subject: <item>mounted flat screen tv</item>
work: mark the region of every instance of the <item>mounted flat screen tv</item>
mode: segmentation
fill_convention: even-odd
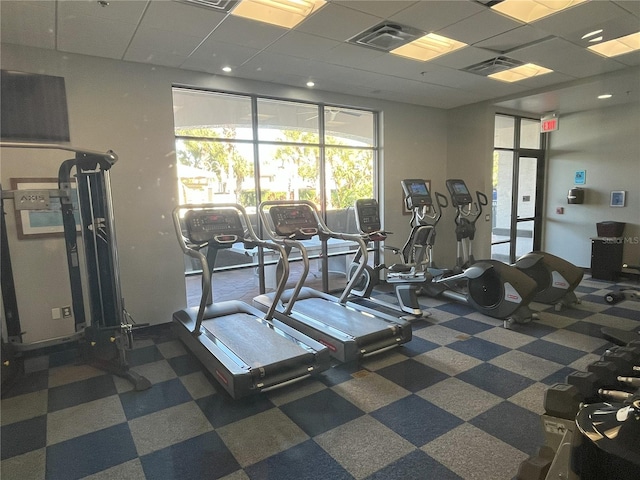
[[[19,141],[45,143],[64,143],[70,141],[65,81],[63,77],[36,74],[5,70],[1,70],[0,87],[0,136],[3,141]]]

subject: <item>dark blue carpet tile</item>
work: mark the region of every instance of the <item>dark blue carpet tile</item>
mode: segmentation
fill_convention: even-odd
[[[340,364],[321,373],[317,378],[324,384],[329,387],[351,380],[353,378],[352,374],[362,369],[361,368],[357,361],[341,364]]]
[[[565,383],[567,375],[577,370],[569,367],[564,367],[557,371],[551,375],[541,380],[540,379],[540,383],[550,386],[556,383]]]
[[[593,311],[584,310],[573,308],[564,308],[558,312],[553,311],[557,315],[569,318],[581,320],[593,315]]]
[[[52,353],[49,356],[49,368],[70,364],[74,363],[80,359],[80,354],[78,348],[71,348],[73,349],[64,350]]]
[[[8,398],[24,394],[31,393],[48,388],[49,370],[42,370],[36,372],[30,373],[26,375],[18,377],[14,380],[12,384],[7,386],[3,385],[2,392],[2,398]]]
[[[604,314],[625,318],[633,320],[637,320],[639,323],[639,329],[640,327],[640,311],[633,310],[615,306],[609,308],[602,312]]]
[[[30,451],[42,448],[46,446],[46,438],[47,434],[46,430],[47,420],[46,415],[42,415],[31,419],[13,423],[0,427],[1,458],[2,460],[26,453]]]
[[[312,437],[328,431],[363,415],[365,413],[329,388],[298,400],[289,403],[279,408],[306,433]]]
[[[604,298],[604,295],[603,295],[588,294],[581,297],[579,297],[581,301],[604,305],[608,304],[607,303]]]
[[[46,480],[69,480],[81,478],[137,458],[137,451],[127,423],[117,425],[47,447],[46,456]]]
[[[196,402],[214,428],[219,428],[226,425],[265,411],[274,407],[273,403],[264,395],[253,395],[235,400],[231,398],[228,394],[217,394],[201,398],[195,401]]]
[[[590,287],[588,286],[578,285],[574,290],[575,292],[588,294],[597,291],[601,289],[601,288]]]
[[[153,362],[157,361],[164,360],[164,357],[155,345],[151,345],[151,346],[135,349],[127,352],[127,359],[130,366],[135,366]]]
[[[302,443],[245,468],[245,472],[251,480],[323,480],[327,479],[336,480],[352,480],[353,478],[341,465],[311,439]]]
[[[484,363],[457,375],[456,378],[478,387],[505,399],[510,397],[533,384],[533,380],[511,372],[490,364]]]
[[[371,413],[370,415],[416,446],[420,447],[452,429],[463,423],[461,419],[451,414],[416,395],[411,395],[379,409]]]
[[[449,377],[449,376],[435,369],[425,365],[412,359],[397,363],[381,369],[375,372],[411,392],[416,392],[435,384]]]
[[[556,343],[549,342],[544,340],[539,339],[519,348],[520,351],[534,355],[563,365],[567,365],[584,356],[587,352],[560,345]]]
[[[129,420],[180,404],[191,401],[192,397],[178,378],[155,384],[150,389],[143,391],[131,391],[120,394],[120,399],[127,419]]]
[[[448,345],[447,347],[481,360],[487,361],[510,351],[510,349],[494,343],[478,338],[473,338],[473,337],[466,340],[458,341]]]
[[[157,480],[178,479],[183,480],[218,479],[239,470],[240,466],[233,455],[215,432],[209,432],[144,456],[140,460],[147,480]]]
[[[197,358],[190,354],[187,354],[175,357],[174,357],[167,360],[167,361],[178,376],[181,376],[203,370],[203,366]]]
[[[439,480],[462,480],[462,478],[438,462],[422,451],[418,450],[403,457],[368,477],[367,480],[426,480],[430,479]]]
[[[534,337],[540,338],[545,336],[553,332],[558,330],[557,328],[542,324],[535,321],[530,322],[525,324],[513,324],[512,329],[517,332]]]
[[[413,357],[422,354],[440,347],[440,345],[421,338],[419,337],[413,336],[411,341],[403,345],[401,349],[402,353],[408,357]]]
[[[475,309],[467,305],[459,303],[451,302],[435,307],[435,309],[454,314],[460,316],[464,316],[469,314],[475,312]]]
[[[528,410],[507,401],[499,404],[474,418],[468,422],[482,430],[530,455],[534,455],[538,449],[544,442],[541,423],[540,416]],[[513,428],[516,424],[519,428]]]
[[[433,324],[428,321],[429,317],[423,317],[419,319],[411,322],[412,331],[415,332],[419,331],[433,325]]]
[[[52,412],[102,398],[117,394],[117,392],[112,375],[101,375],[84,380],[56,387],[50,388],[48,392],[48,412]]]
[[[600,325],[588,322],[580,322],[582,321],[569,325],[565,329],[578,333],[598,338],[604,338],[604,337],[601,331],[602,325]]]
[[[466,333],[470,335],[474,335],[481,332],[494,328],[493,326],[480,322],[470,319],[462,317],[458,317],[448,321],[438,324],[454,330]]]

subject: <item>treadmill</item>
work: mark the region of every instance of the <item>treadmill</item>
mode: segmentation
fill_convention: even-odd
[[[183,309],[173,314],[173,326],[178,336],[188,349],[192,351],[226,391],[235,399],[259,392],[263,392],[297,382],[330,367],[329,349],[312,339],[282,323],[272,319],[275,308],[266,309],[264,313],[243,302],[234,300],[214,303],[211,286],[211,279],[218,251],[230,247],[237,242],[244,242],[247,249],[257,246],[277,251],[284,256],[284,247],[259,239],[255,234],[245,210],[240,204],[189,204],[176,207],[173,212],[174,224],[179,243],[184,253],[198,260],[202,267],[202,294],[199,306]],[[279,299],[284,290],[289,271],[288,263],[283,256],[283,274],[273,298]],[[206,255],[201,252],[206,248]]]
[[[299,249],[303,262],[303,271],[294,288],[285,291],[279,299],[277,293],[264,294],[254,298],[253,304],[262,311],[269,312],[275,307],[274,318],[307,335],[328,347],[331,356],[341,362],[348,362],[389,350],[410,341],[413,335],[409,322],[347,300],[355,284],[367,263],[368,254],[365,243],[360,235],[354,234],[337,233],[330,230],[319,215],[313,202],[303,200],[293,201],[278,201],[267,201],[260,204],[259,213],[267,236],[284,247],[288,256],[293,248]],[[309,271],[309,258],[301,240],[308,240],[317,236],[322,242],[332,238],[357,243],[361,252],[360,267],[354,274],[339,298],[323,292],[303,286]]]

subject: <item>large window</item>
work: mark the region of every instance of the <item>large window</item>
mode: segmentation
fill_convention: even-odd
[[[242,204],[252,216],[255,227],[257,207],[262,200],[303,199],[313,201],[322,212],[329,227],[337,231],[354,231],[353,206],[355,199],[376,197],[375,175],[378,156],[377,131],[377,113],[345,107],[174,87],[173,96],[180,203],[209,203],[230,202]],[[236,268],[260,263],[256,252],[247,250],[240,244],[227,252],[218,268]]]

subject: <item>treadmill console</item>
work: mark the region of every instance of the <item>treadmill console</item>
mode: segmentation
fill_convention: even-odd
[[[429,189],[425,180],[419,179],[406,179],[401,181],[406,201],[407,208],[411,210],[417,207],[430,206],[433,204]]]
[[[376,199],[360,199],[355,201],[355,213],[357,225],[360,232],[364,234],[368,234],[373,232],[377,232],[381,230],[381,222],[379,212],[379,206]]]
[[[272,206],[269,210],[276,234],[279,236],[299,240],[308,239],[318,234],[318,225],[314,214],[309,205],[285,205],[283,206]]]
[[[192,243],[199,244],[207,242],[215,244],[219,247],[229,246],[233,243],[244,240],[244,228],[240,218],[240,212],[234,209],[227,209],[220,209],[191,210],[187,211],[184,218],[186,229],[186,236]]]
[[[446,181],[446,185],[450,195],[452,203],[455,208],[466,206],[472,203],[473,199],[464,181],[460,179],[450,179]]]

